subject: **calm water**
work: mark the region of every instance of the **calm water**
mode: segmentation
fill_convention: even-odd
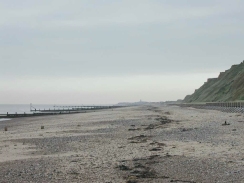
[[[3,114],[7,114],[7,111],[9,114],[20,113],[31,113],[30,110],[30,104],[0,104],[0,115]],[[49,104],[32,104],[33,107],[37,109],[54,109],[54,105],[56,104],[51,105]],[[59,104],[58,106],[80,106],[82,105],[74,104]],[[0,116],[0,121],[3,121],[8,119],[2,119]],[[57,107],[55,108],[58,109]],[[62,109],[61,107],[60,109]]]
[[[30,110],[30,104],[0,104],[0,114],[7,114],[7,112],[10,114],[17,113],[15,112],[20,113],[31,113]],[[54,105],[38,104],[32,104],[33,107],[37,109],[54,109]],[[10,120],[8,119],[4,119],[0,117],[0,121],[1,121]]]
[[[30,113],[30,104],[0,104],[0,114],[6,114],[7,112],[10,113],[16,113],[14,112],[21,113]],[[32,106],[36,108],[37,109],[49,109],[49,108],[53,109],[54,108],[53,106],[55,105],[42,105],[38,104],[38,105],[33,104]]]

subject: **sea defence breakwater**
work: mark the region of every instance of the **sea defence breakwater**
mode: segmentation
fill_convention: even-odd
[[[31,105],[30,108],[30,113],[25,113],[27,112],[21,113],[16,113],[18,112],[12,113],[7,112],[6,114],[0,114],[0,118],[14,118],[25,117],[42,116],[53,115],[70,114],[81,113],[94,112],[102,110],[119,108],[124,107],[126,106],[54,106],[54,108],[52,109],[37,109]]]
[[[173,104],[171,105],[176,105],[182,107],[190,107],[200,109],[217,110],[224,112],[233,113],[244,113],[244,102],[210,102],[212,103],[196,104],[192,104],[188,103],[182,104]]]

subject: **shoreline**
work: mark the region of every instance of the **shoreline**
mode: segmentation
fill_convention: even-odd
[[[2,121],[6,121],[13,120],[11,118],[7,119],[8,118],[1,118],[0,116],[0,122]]]

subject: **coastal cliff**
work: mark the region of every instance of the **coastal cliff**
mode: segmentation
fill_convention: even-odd
[[[191,95],[187,95],[183,101],[183,102],[187,103],[202,102],[212,102],[225,101],[229,101],[244,100],[244,60],[242,63],[237,65],[233,65],[230,69],[220,73],[218,77],[219,78],[209,78],[200,88],[195,90],[195,92]]]

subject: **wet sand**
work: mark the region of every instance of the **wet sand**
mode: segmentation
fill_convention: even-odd
[[[150,182],[193,182],[244,182],[244,114],[239,114],[189,108],[182,108],[174,106],[155,106],[130,107],[84,114],[22,118],[0,122],[0,182],[105,182],[110,183],[125,182],[131,183]],[[8,126],[8,132],[4,131],[4,126]],[[226,120],[229,125],[223,125]]]

